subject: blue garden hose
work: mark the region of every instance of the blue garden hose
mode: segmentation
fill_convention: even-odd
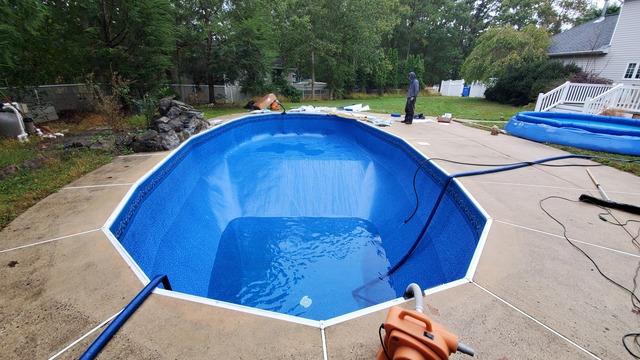
[[[502,172],[559,160],[575,158],[578,159],[591,159],[598,156],[580,155],[570,154],[540,159],[533,161],[515,163],[500,167],[473,171],[459,173],[448,176],[443,187],[439,194],[433,207],[430,212],[424,225],[420,233],[406,254],[392,267],[383,275],[378,277],[380,280],[389,276],[396,272],[413,254],[425,235],[445,194],[448,187],[454,178],[458,178],[488,174]],[[406,223],[411,219],[417,210],[417,206],[413,213],[405,222]],[[420,163],[419,168],[423,166],[424,163]],[[431,161],[429,158],[427,161]],[[414,189],[415,191],[415,182]]]
[[[90,360],[95,359],[100,352],[129,318],[149,296],[161,282],[165,290],[172,290],[167,275],[158,275],[151,280],[132,300],[87,349],[80,358],[80,360]]]

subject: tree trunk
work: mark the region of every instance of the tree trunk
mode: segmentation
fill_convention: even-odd
[[[209,103],[215,103],[215,92],[214,79],[212,75],[213,74],[208,74],[207,79],[209,95]]]
[[[210,31],[207,35],[206,50],[207,55],[206,66],[206,78],[208,86],[209,96],[209,103],[215,103],[215,94],[214,79],[214,75],[212,72],[213,61],[212,58],[213,54],[212,53],[213,41],[212,37],[213,35]]]
[[[314,50],[312,50],[311,55],[311,89],[312,93],[311,98],[313,101],[315,98],[315,54]]]

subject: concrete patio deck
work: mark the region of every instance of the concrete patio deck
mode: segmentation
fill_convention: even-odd
[[[427,296],[428,314],[460,335],[462,340],[476,349],[478,359],[629,359],[620,341],[623,334],[640,330],[640,316],[632,312],[630,296],[601,278],[588,260],[562,238],[562,229],[539,209],[538,201],[552,194],[576,199],[582,193],[598,194],[583,168],[553,168],[536,166],[503,173],[462,179],[462,183],[494,219],[473,282]],[[167,152],[122,157],[78,180],[38,203],[0,232],[0,359],[77,358],[102,329],[97,327],[113,317],[143,286],[99,229],[134,182],[165,157]],[[143,304],[103,351],[100,358],[173,359],[179,358],[302,359],[373,359],[379,346],[377,330],[387,311],[380,311],[323,329],[316,328],[204,305],[154,294]],[[405,138],[427,156],[482,163],[523,161],[562,154],[558,149],[504,135],[492,136],[487,132],[457,124],[420,123],[409,126],[397,123],[384,130]],[[545,206],[568,226],[569,234],[615,280],[630,288],[640,255],[622,228],[598,220],[599,209],[588,205],[551,200]],[[591,169],[613,199],[640,205],[640,178],[602,165]],[[439,165],[452,173],[473,168],[439,161]],[[614,212],[623,221],[640,218],[625,213]],[[631,223],[628,228],[638,232],[638,223]],[[572,164],[585,160],[566,160]]]

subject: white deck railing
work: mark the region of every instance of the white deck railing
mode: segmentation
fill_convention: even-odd
[[[592,84],[565,82],[565,83],[546,93],[540,93],[538,97],[535,110],[538,111],[547,111],[561,104],[584,104],[589,100],[598,96],[606,92],[614,87],[613,85],[603,84]]]
[[[614,109],[629,112],[640,112],[640,87],[636,87],[628,85],[619,84],[596,97],[593,98],[586,102],[584,106],[583,112],[593,114],[598,114],[607,109]]]

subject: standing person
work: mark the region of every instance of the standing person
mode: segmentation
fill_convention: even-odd
[[[409,82],[409,86],[407,94],[407,98],[405,108],[405,118],[403,123],[408,124],[412,124],[415,109],[416,99],[419,92],[420,87],[419,86],[419,82],[414,72],[410,72],[408,76]]]

